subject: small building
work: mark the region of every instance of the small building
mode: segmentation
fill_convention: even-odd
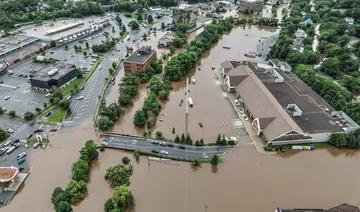
[[[303,38],[307,37],[307,33],[302,29],[298,28],[296,32],[295,33],[295,37],[298,38]]]
[[[355,22],[353,17],[345,17],[345,21],[348,23],[346,24],[353,25],[354,23]]]
[[[150,48],[152,47],[148,46],[145,46],[143,47],[142,47],[136,51],[131,55],[127,58],[126,58],[124,62],[124,66],[125,72],[133,73],[137,73],[141,71],[142,71],[155,60],[156,60],[156,51]]]
[[[56,87],[60,87],[71,80],[77,77],[79,73],[79,71],[76,67],[75,65],[69,64],[65,64],[61,63],[54,66],[47,67],[37,71],[36,75],[30,78],[30,80],[31,86],[39,88],[48,89],[49,89],[54,86]]]
[[[175,38],[175,37],[174,33],[171,32],[167,32],[166,34],[159,39],[158,43],[158,47],[163,48],[170,47],[172,44]]]
[[[10,166],[12,167],[0,167],[0,183],[8,183],[14,180],[18,174],[19,173],[19,169],[16,167]]]
[[[262,11],[263,7],[263,0],[240,0],[239,3],[239,7],[238,7],[240,12],[251,13],[258,13]]]

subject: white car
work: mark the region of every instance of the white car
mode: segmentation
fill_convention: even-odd
[[[155,140],[152,140],[151,143],[154,144],[159,144],[159,141]]]
[[[166,155],[168,155],[168,151],[162,150],[161,149],[160,153]]]
[[[14,130],[10,128],[8,128],[7,131],[9,133],[14,133]]]
[[[79,100],[85,99],[84,98],[84,96],[80,96],[76,99]]]
[[[7,100],[11,98],[10,96],[6,96],[5,95],[4,100]]]
[[[167,143],[162,141],[161,141],[158,143],[162,146],[166,146]]]
[[[107,146],[109,144],[106,142],[101,142],[102,145]]]

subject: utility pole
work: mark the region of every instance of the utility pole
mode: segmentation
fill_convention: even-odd
[[[186,83],[186,89],[185,104],[185,135],[189,134],[188,133],[188,120],[189,106],[188,102],[189,90],[188,86],[189,84],[189,79],[187,76]]]

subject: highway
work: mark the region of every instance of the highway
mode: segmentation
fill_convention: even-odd
[[[102,143],[106,148],[110,148],[135,151],[135,150],[148,153],[152,153],[159,154],[159,156],[173,159],[184,160],[210,160],[215,155],[222,155],[228,150],[232,148],[231,146],[200,146],[202,147],[193,146],[178,144],[171,142],[166,142],[162,144],[159,144],[160,140],[152,139],[146,139],[138,137],[125,136],[119,135],[106,135],[101,139]],[[162,151],[166,151],[166,153],[161,153]]]

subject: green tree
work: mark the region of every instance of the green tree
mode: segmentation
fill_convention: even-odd
[[[25,119],[23,120],[29,121],[34,119],[34,114],[32,112],[26,111],[28,112],[25,112],[23,118]]]
[[[105,212],[112,212],[115,208],[114,204],[112,199],[111,198],[109,199],[105,202],[104,207]]]
[[[343,147],[347,146],[347,138],[346,134],[342,133],[335,133],[330,136],[330,138],[329,143],[337,147]]]
[[[195,168],[202,166],[201,165],[200,161],[199,160],[195,160],[191,162],[191,165]]]
[[[60,202],[64,201],[68,202],[69,201],[69,197],[67,193],[60,187],[56,187],[53,192],[52,195],[51,200],[55,207],[56,208]]]
[[[113,189],[113,192],[112,199],[114,203],[115,204],[120,208],[127,208],[131,206],[134,202],[134,198],[131,192],[129,187],[127,186],[121,185],[123,186],[118,186]]]
[[[85,198],[86,190],[87,192],[86,183],[83,181],[75,181],[73,180],[69,182],[65,190],[65,192],[69,195],[70,201],[71,204],[75,204],[79,202]]]
[[[133,155],[136,161],[138,162],[140,158],[140,152],[138,151],[134,151]]]
[[[56,212],[72,212],[73,210],[69,202],[65,201],[61,201],[56,207]]]
[[[181,141],[178,135],[177,134],[174,140],[175,143],[181,143]]]
[[[98,126],[100,130],[105,131],[103,130],[108,130],[113,124],[113,123],[109,118],[108,116],[100,116],[97,122],[97,126]]]
[[[73,162],[72,169],[72,179],[78,181],[82,180],[83,181],[87,182],[88,181],[88,177],[90,170],[89,163],[86,161],[79,159],[81,160],[77,160],[74,164]]]
[[[89,163],[94,160],[98,158],[98,153],[96,145],[94,141],[92,140],[87,140],[83,148],[80,151],[80,159],[88,162]]]
[[[155,136],[156,139],[163,140],[165,139],[162,132],[160,131],[156,131]]]
[[[122,159],[122,163],[125,165],[128,165],[130,163],[130,159],[126,156],[125,155]]]
[[[10,110],[12,111],[9,111],[9,116],[12,118],[16,117],[16,112],[14,110]]]
[[[218,145],[222,144],[221,143],[221,135],[219,134],[217,138],[215,143]]]
[[[186,141],[184,133],[182,133],[180,141],[181,144],[185,144],[186,142]]]
[[[114,187],[122,185],[129,185],[130,183],[129,179],[133,173],[133,169],[131,165],[129,165],[125,166],[121,164],[118,164],[110,167],[106,170],[105,179],[109,182],[111,187]]]
[[[8,137],[8,135],[6,131],[0,128],[0,143],[1,143],[7,139]]]
[[[219,160],[219,159],[218,155],[214,155],[211,160],[211,165],[216,166],[218,164]]]
[[[138,127],[144,127],[146,123],[146,118],[145,113],[144,111],[140,109],[141,110],[136,111],[133,122],[134,122],[134,125]]]
[[[130,95],[126,94],[121,94],[118,99],[118,103],[122,106],[127,106],[132,104],[133,102],[132,97]]]

